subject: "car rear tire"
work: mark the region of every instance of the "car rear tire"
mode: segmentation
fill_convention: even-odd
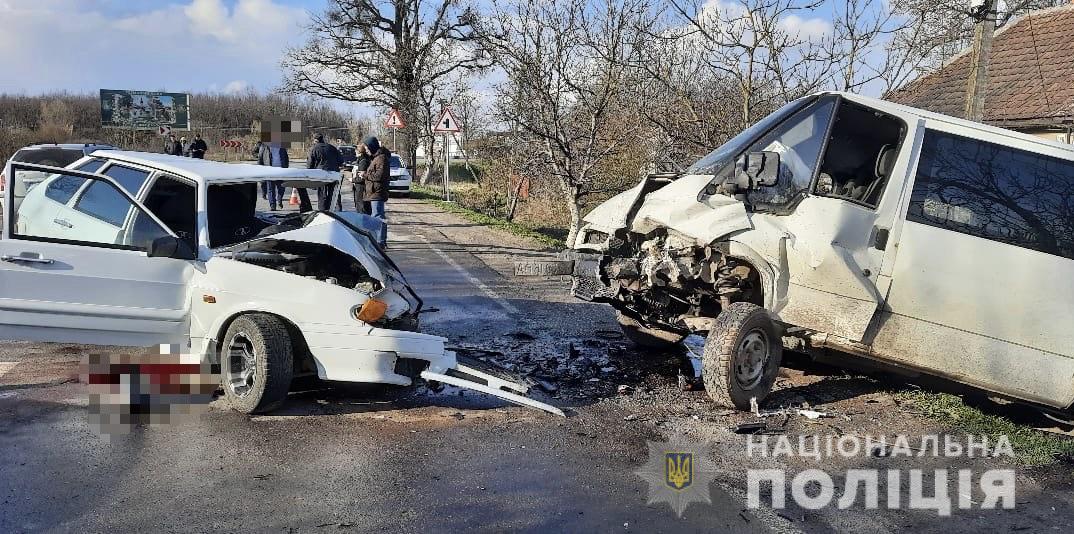
[[[684,335],[668,331],[646,327],[636,320],[617,311],[617,320],[625,337],[640,347],[665,350],[673,347],[685,339]]]
[[[705,387],[713,401],[720,406],[749,411],[751,398],[755,398],[759,404],[769,393],[775,381],[782,359],[782,339],[778,328],[765,309],[749,302],[736,302],[724,309],[717,318],[706,340],[702,365],[702,374]]]
[[[283,321],[272,315],[261,313],[252,313],[239,316],[233,321],[225,334],[221,352],[221,369],[225,396],[230,405],[236,410],[245,413],[261,413],[270,411],[280,406],[286,398],[293,376],[293,358],[291,337]]]

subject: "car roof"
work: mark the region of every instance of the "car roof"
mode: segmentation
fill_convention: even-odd
[[[330,182],[339,181],[339,174],[317,169],[291,168],[283,168],[241,163],[226,163],[194,158],[155,153],[113,150],[108,150],[90,155],[109,160],[132,163],[176,174],[194,180],[200,184],[251,182],[266,180],[304,180]]]
[[[24,147],[24,149],[36,149],[55,148],[75,150],[83,150],[87,148],[95,148],[99,149],[110,148],[115,148],[111,145],[103,143],[43,143],[41,144],[35,144]]]

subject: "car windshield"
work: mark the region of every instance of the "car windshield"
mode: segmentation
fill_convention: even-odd
[[[84,156],[82,149],[68,149],[57,147],[44,147],[42,148],[29,148],[18,151],[13,158],[13,161],[34,164],[56,167],[65,167],[73,163]]]
[[[390,157],[390,167],[393,168],[399,168],[403,166],[399,157],[394,155]]]
[[[759,136],[781,122],[787,117],[796,112],[817,97],[804,97],[787,104],[740,133],[696,162],[686,170],[686,174],[713,175],[717,173],[719,169],[734,159],[740,154]]]

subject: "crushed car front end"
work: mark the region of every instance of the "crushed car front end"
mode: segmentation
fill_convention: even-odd
[[[728,236],[750,228],[749,218],[738,201],[728,197],[709,202],[683,202],[683,197],[695,197],[712,176],[694,175],[681,176],[652,175],[634,188],[610,199],[587,215],[571,254],[573,261],[573,294],[580,299],[608,303],[623,315],[646,326],[682,335],[707,329],[707,323],[732,302],[746,301],[764,305],[761,273],[750,264],[734,254]]]
[[[221,338],[230,318],[253,311],[272,314],[284,318],[294,333],[295,372],[313,374],[324,380],[411,385],[417,378],[444,382],[493,394],[509,401],[560,414],[557,409],[524,397],[529,387],[497,377],[478,363],[462,363],[446,345],[446,338],[416,332],[423,303],[394,262],[384,252],[373,237],[382,221],[355,213],[314,212],[277,218],[253,239],[215,250],[198,289],[213,296],[212,302],[195,302],[195,317],[203,317],[204,335]]]

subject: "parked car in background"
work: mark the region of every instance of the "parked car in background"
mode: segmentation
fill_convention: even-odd
[[[342,144],[337,147],[341,156],[341,164],[353,164],[357,159],[357,150],[355,145],[350,145]]]
[[[10,163],[16,162],[59,167],[64,167],[98,150],[114,150],[118,148],[111,145],[94,143],[66,143],[64,144],[38,144],[25,147],[16,151],[5,165],[3,172],[0,176],[0,194],[7,186],[8,182],[7,177],[11,176]],[[15,187],[14,195],[17,200],[25,197],[27,191],[46,178],[46,173],[26,170],[21,172],[19,179],[9,180]]]
[[[412,182],[412,177],[409,169],[397,155],[392,155],[390,159],[390,173],[389,192],[403,196],[409,196]]]

